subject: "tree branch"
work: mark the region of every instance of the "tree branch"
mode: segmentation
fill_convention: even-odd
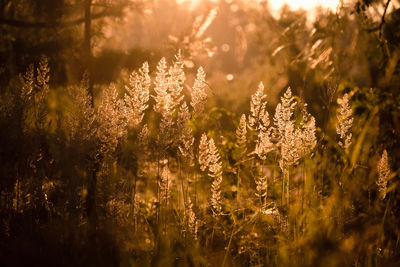
[[[23,21],[11,19],[0,18],[0,25],[5,25],[14,27],[25,28],[48,28],[63,27],[67,27],[71,26],[78,25],[85,22],[85,17],[84,17],[73,20],[61,22],[60,21],[48,22],[43,22]],[[120,12],[112,11],[105,11],[95,14],[91,15],[91,19],[97,19],[109,16],[119,16],[117,15],[121,13]]]
[[[379,39],[382,40],[382,34],[383,26],[385,23],[385,16],[389,5],[391,1],[392,0],[387,0],[382,17],[381,22],[379,26]]]

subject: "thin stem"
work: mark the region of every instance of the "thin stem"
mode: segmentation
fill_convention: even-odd
[[[239,194],[240,178],[240,166],[239,164],[237,171],[238,176],[237,179],[237,187],[236,202],[237,206],[236,209],[239,210]]]
[[[157,224],[159,224],[160,214],[160,208],[161,204],[160,195],[160,170],[159,161],[160,156],[159,155],[159,151],[157,151],[157,197],[158,203],[156,219],[157,217]]]
[[[136,175],[133,175],[134,179],[133,187],[132,198],[133,211],[134,221],[134,231],[136,232],[137,229],[136,228],[137,223],[136,212],[136,189],[137,179]]]
[[[222,265],[222,267],[224,267],[226,262],[227,257],[229,252],[230,247],[234,232],[234,228],[233,228],[231,233],[227,248],[226,247],[226,251]]]
[[[286,193],[288,209],[289,207],[290,202],[289,195],[289,181],[290,183],[289,179],[290,181],[289,176],[289,170],[287,169],[285,169],[285,174],[287,181]]]
[[[281,201],[281,207],[283,207],[284,203],[284,198],[285,186],[284,188],[285,184],[285,176],[283,172],[282,181],[282,186]]]

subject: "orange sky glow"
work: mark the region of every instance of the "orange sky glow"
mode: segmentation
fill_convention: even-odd
[[[272,0],[267,3],[273,11],[277,11],[285,4],[289,6],[290,8],[295,10],[298,9],[310,10],[316,7],[322,7],[327,8],[333,10],[340,4],[340,0]],[[202,1],[200,0],[175,0],[179,3],[190,2],[191,8],[193,8]],[[232,3],[232,0],[210,0],[213,2],[224,1],[228,3]],[[248,1],[261,2],[265,2],[265,0],[250,0]]]

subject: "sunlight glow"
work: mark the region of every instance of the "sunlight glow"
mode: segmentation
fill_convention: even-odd
[[[269,6],[272,14],[275,18],[279,18],[280,14],[280,10],[283,5],[288,5],[291,10],[297,10],[301,9],[307,11],[308,22],[311,22],[315,20],[316,12],[316,8],[320,7],[331,10],[331,11],[335,11],[340,4],[341,0],[285,0],[272,0],[267,2]],[[342,3],[346,1],[342,0]]]
[[[271,0],[273,1],[269,1],[269,6],[274,10],[280,9],[283,5],[287,4],[291,9],[300,9],[309,10],[319,6],[326,8],[328,8],[334,10],[340,2],[339,0],[300,0],[302,1],[296,0]]]
[[[320,7],[334,11],[337,7],[340,4],[341,0],[267,0],[269,1],[261,0],[243,0],[244,4],[246,1],[253,2],[267,2],[269,7],[270,7],[271,11],[274,16],[279,17],[279,11],[283,5],[288,5],[290,9],[295,10],[302,9],[310,12],[309,16],[313,17],[313,12],[315,8]],[[189,10],[194,10],[201,2],[201,0],[176,0],[177,4],[189,3]],[[224,2],[224,1],[228,4],[232,4],[233,0],[209,0],[215,3],[220,2]],[[233,5],[233,7],[237,7],[237,5]]]

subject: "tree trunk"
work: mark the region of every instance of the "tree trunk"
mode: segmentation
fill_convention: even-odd
[[[83,49],[84,57],[83,55],[85,67],[89,74],[89,78],[91,74],[92,76],[92,62],[91,41],[91,30],[92,14],[91,12],[92,0],[86,0],[85,3],[84,10],[85,8],[84,23],[84,34]],[[88,92],[91,97],[92,105],[92,107],[94,102],[93,85],[93,79],[89,79],[89,85]]]

